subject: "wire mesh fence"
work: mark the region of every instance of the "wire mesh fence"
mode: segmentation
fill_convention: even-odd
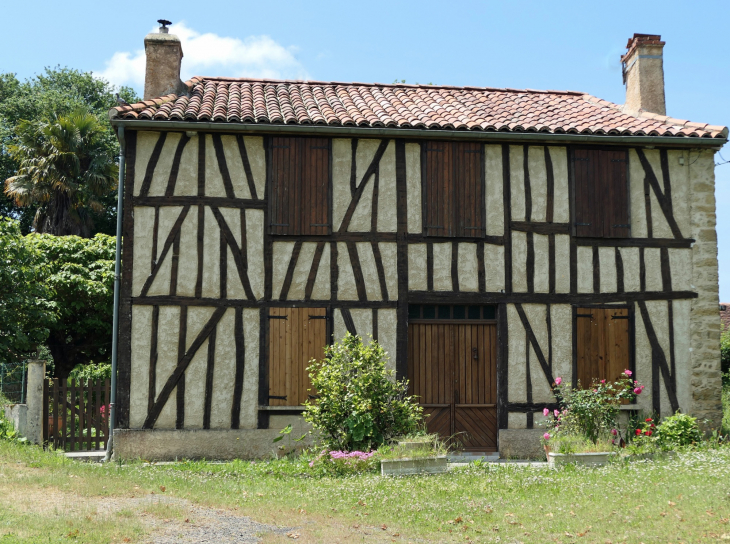
[[[26,377],[27,363],[24,361],[13,363],[0,363],[0,399],[12,403],[17,403],[21,404],[25,403],[26,395]]]

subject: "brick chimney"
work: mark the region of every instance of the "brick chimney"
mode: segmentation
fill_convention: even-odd
[[[663,115],[666,115],[663,62],[663,49],[665,42],[661,41],[661,35],[635,34],[627,42],[627,52],[621,58],[624,82],[626,89],[625,111],[635,114],[642,111]]]
[[[172,24],[165,20],[158,20],[161,25],[158,32],[148,34],[144,40],[146,56],[146,68],[145,77],[144,100],[179,92],[183,85],[180,79],[181,60],[183,55],[180,39],[175,34],[170,34],[167,25]]]

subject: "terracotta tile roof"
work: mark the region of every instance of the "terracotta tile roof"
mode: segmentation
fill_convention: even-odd
[[[396,84],[379,84],[196,77],[185,83],[188,92],[182,96],[173,94],[127,106],[112,108],[110,117],[124,119],[344,126],[490,131],[630,135],[645,136],[728,137],[728,128],[644,113],[636,116],[623,113],[620,106],[584,93],[569,91],[550,91]]]
[[[720,313],[721,321],[723,326],[723,330],[727,330],[730,329],[730,303],[720,303]]]

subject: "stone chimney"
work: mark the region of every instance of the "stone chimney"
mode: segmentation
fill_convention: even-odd
[[[643,111],[666,116],[663,62],[663,49],[665,42],[661,41],[661,35],[636,34],[628,40],[627,51],[621,58],[624,82],[626,90],[625,112],[634,114]]]
[[[144,100],[164,96],[171,93],[179,93],[183,85],[180,79],[181,60],[183,55],[180,39],[175,34],[168,34],[170,22],[165,20],[157,20],[161,25],[158,32],[148,34],[144,40],[146,56],[146,68],[145,77]]]

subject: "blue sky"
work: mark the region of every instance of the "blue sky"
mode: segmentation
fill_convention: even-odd
[[[661,34],[667,44],[664,51],[667,111],[673,117],[730,126],[730,58],[726,44],[730,2],[706,0],[702,2],[654,1],[511,1],[381,1],[355,2],[279,1],[274,2],[177,0],[173,2],[7,2],[3,7],[3,20],[14,22],[3,26],[3,46],[0,52],[0,72],[15,72],[24,79],[48,66],[60,65],[97,72],[118,84],[131,84],[141,93],[143,36],[157,26],[155,20],[162,17],[175,22],[171,29],[184,37],[183,76],[204,75],[305,78],[330,81],[392,82],[397,79],[409,82],[523,88],[580,90],[620,104],[625,100],[618,59],[633,32]],[[730,302],[730,212],[718,213],[720,276],[720,299]],[[730,163],[716,168],[718,208],[727,210],[730,199]],[[721,153],[730,161],[730,145]]]

